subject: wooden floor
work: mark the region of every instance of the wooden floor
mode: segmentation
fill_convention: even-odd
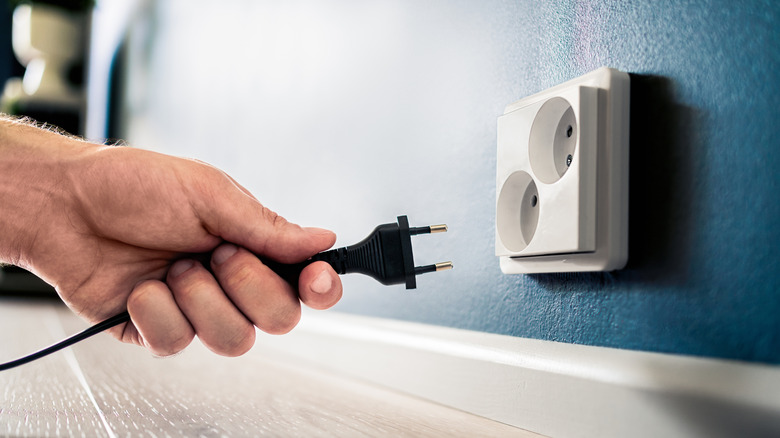
[[[184,353],[172,358],[154,358],[141,348],[121,343],[102,333],[65,351],[15,369],[0,372],[0,436],[274,436],[295,437],[332,436],[393,436],[432,437],[447,436],[490,437],[505,436],[534,437],[538,435],[476,416],[385,389],[324,372],[277,352],[256,347],[245,356],[231,359],[215,356],[195,341]],[[36,302],[2,299],[0,303],[0,363],[29,353],[84,328],[84,324],[65,307],[51,302]]]

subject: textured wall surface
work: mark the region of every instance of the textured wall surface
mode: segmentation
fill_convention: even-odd
[[[455,261],[455,270],[419,277],[417,291],[381,287],[365,277],[345,277],[346,293],[337,310],[546,340],[773,363],[780,363],[780,227],[778,109],[780,90],[780,3],[772,1],[463,1],[391,2],[327,1],[256,2],[252,1],[196,2],[182,1],[160,2],[137,22],[128,38],[123,133],[134,145],[206,160],[227,170],[268,206],[298,223],[328,227],[339,233],[339,246],[355,243],[379,223],[393,222],[397,214],[408,214],[414,224],[448,222],[451,233],[414,239],[417,262]],[[605,65],[632,73],[630,266],[614,273],[502,276],[494,252],[496,119],[511,102]]]

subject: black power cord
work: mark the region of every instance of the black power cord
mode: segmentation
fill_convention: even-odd
[[[295,264],[285,264],[264,260],[263,262],[297,289],[299,275],[304,268],[315,261],[324,261],[330,264],[339,275],[354,273],[369,275],[384,285],[405,284],[406,289],[416,289],[416,276],[425,273],[449,269],[453,267],[452,262],[447,262],[415,267],[411,243],[411,235],[427,234],[447,231],[447,225],[436,225],[421,227],[410,227],[406,216],[399,216],[397,223],[379,225],[366,239],[354,245],[322,252],[301,263]],[[0,365],[0,372],[25,364],[63,349],[119,324],[130,321],[129,312],[122,312],[79,333],[35,353]]]
[[[121,323],[129,321],[131,316],[126,312],[122,312],[79,333],[32,354],[23,357],[6,363],[0,364],[0,371],[7,370],[25,364],[53,353],[68,347],[78,342],[88,338],[107,329],[115,326]]]

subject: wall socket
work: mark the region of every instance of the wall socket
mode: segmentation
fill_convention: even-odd
[[[626,266],[628,251],[629,75],[623,72],[604,67],[583,76],[518,101],[506,107],[504,114],[498,120],[496,230],[495,247],[502,271],[506,274],[616,270]]]

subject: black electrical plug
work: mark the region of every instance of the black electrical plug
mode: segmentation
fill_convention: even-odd
[[[411,242],[411,235],[447,232],[447,225],[436,225],[421,227],[410,227],[407,216],[398,216],[398,223],[383,224],[376,227],[372,233],[362,241],[354,245],[330,250],[320,253],[301,263],[295,264],[283,264],[272,261],[264,260],[264,263],[297,289],[299,276],[303,268],[316,261],[324,261],[330,264],[339,275],[354,273],[369,275],[384,285],[405,284],[407,290],[416,288],[416,276],[425,273],[449,269],[453,267],[452,262],[447,262],[415,267]]]

